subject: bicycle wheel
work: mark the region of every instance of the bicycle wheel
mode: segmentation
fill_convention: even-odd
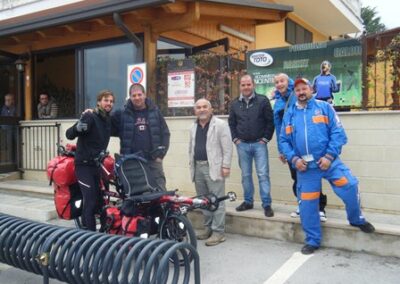
[[[197,240],[196,235],[191,223],[186,216],[180,215],[169,215],[162,223],[160,229],[159,235],[161,239],[165,239],[174,240],[180,242],[186,242],[190,244],[195,248],[197,248]],[[180,264],[184,264],[184,260],[182,255],[180,255],[179,260]],[[192,261],[193,257],[190,253],[189,256],[189,261]]]

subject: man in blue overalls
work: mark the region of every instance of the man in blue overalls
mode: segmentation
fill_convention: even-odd
[[[366,221],[361,212],[357,178],[352,175],[349,168],[339,159],[342,147],[347,141],[346,134],[336,113],[329,103],[315,99],[312,95],[312,87],[308,79],[300,78],[295,81],[295,93],[298,101],[290,108],[285,113],[280,135],[281,148],[286,159],[296,168],[298,181],[297,188],[300,201],[300,215],[302,226],[306,236],[305,240],[306,244],[302,249],[302,254],[310,254],[319,248],[322,239],[319,212],[319,200],[322,178],[328,180],[336,194],[345,204],[348,220],[351,225],[360,228],[363,232],[372,233],[375,229],[372,224]]]

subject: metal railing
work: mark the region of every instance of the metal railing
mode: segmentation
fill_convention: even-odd
[[[21,159],[19,167],[22,170],[45,170],[48,162],[50,159],[57,155],[57,148],[60,143],[60,123],[53,124],[29,125],[20,126],[21,152]]]

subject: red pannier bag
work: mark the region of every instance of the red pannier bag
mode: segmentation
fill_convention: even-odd
[[[54,189],[54,200],[57,213],[60,218],[68,220],[74,219],[80,216],[82,212],[82,195],[78,183],[71,184],[73,185],[68,185],[60,186],[56,184],[53,185]]]
[[[120,210],[118,207],[113,207],[109,206],[111,207],[106,207],[104,211],[103,212],[103,222],[102,220],[103,231],[110,234],[120,234],[122,230],[121,226],[122,224],[122,218]]]
[[[102,167],[103,169],[102,173],[107,180],[110,180],[115,179],[114,170],[114,168],[115,160],[109,155],[105,157],[102,163]]]
[[[146,228],[148,227],[148,222],[145,218],[141,216],[137,216],[131,217],[123,216],[122,219],[122,233],[123,235],[132,237],[133,236],[140,236],[140,234],[145,233],[147,232]]]
[[[68,156],[58,156],[49,161],[47,168],[47,175],[50,181],[50,183],[54,182],[57,186],[68,186],[77,182],[76,175],[75,177],[75,172],[74,157]]]

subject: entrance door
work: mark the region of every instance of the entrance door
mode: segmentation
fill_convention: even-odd
[[[19,118],[21,110],[19,107],[22,102],[19,90],[23,88],[18,88],[19,80],[18,73],[14,64],[14,58],[4,57],[6,56],[0,56],[0,134],[0,173],[10,172],[18,169],[18,126],[20,118]]]

